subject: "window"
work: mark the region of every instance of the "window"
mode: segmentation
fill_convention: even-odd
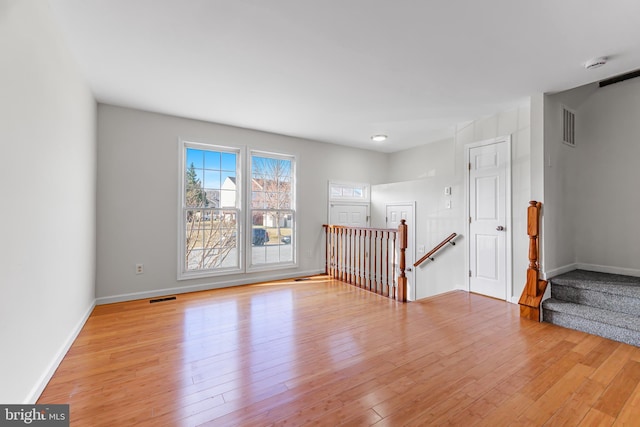
[[[184,142],[182,153],[182,164],[180,252],[180,277],[185,278],[211,274],[216,272],[237,271],[241,268],[239,242],[240,220],[239,161],[239,151],[231,148],[208,146]]]
[[[256,152],[252,152],[250,169],[251,173],[251,199],[249,212],[251,227],[251,252],[250,267],[256,267],[281,264],[293,264],[295,251],[295,215],[294,190],[295,162],[293,157]]]
[[[244,149],[209,145],[183,141],[181,152],[178,280],[222,274],[240,273],[249,269],[254,271],[295,265],[295,159],[291,156],[252,151],[247,163]],[[241,165],[249,164],[248,171],[243,171]]]
[[[348,201],[369,202],[369,185],[360,183],[342,183],[331,181],[329,183],[329,199],[337,201]]]

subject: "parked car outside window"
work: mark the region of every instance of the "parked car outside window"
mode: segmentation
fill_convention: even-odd
[[[265,243],[269,241],[269,236],[267,230],[259,228],[253,228],[252,237],[252,245],[257,246],[261,246],[265,245]]]

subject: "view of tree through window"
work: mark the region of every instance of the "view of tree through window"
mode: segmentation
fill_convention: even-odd
[[[252,229],[252,250],[251,265],[257,266],[265,264],[290,263],[294,261],[294,248],[295,240],[294,232],[295,210],[293,198],[294,192],[294,162],[293,157],[275,156],[258,153],[254,153],[251,157],[251,208],[250,212]]]
[[[193,148],[186,148],[183,208],[185,271],[194,271],[216,269],[239,269],[238,232],[238,203],[235,185],[238,157],[237,153]],[[233,181],[233,189],[227,188],[229,181]]]

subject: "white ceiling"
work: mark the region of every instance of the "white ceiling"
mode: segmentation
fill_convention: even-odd
[[[408,148],[451,136],[455,125],[516,106],[535,93],[560,91],[640,68],[640,0],[204,0],[49,0],[69,45],[99,102],[387,152]],[[609,56],[609,63],[600,69],[587,71],[582,67],[586,60],[599,56]],[[373,143],[369,136],[380,133],[390,135],[385,143]]]

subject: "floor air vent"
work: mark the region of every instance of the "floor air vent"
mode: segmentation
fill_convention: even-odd
[[[152,299],[148,302],[152,303],[155,303],[173,300],[175,300],[178,298],[175,296],[167,296],[165,297],[161,297],[153,299]]]
[[[562,108],[563,120],[563,142],[568,145],[575,146],[575,112],[563,106]]]

